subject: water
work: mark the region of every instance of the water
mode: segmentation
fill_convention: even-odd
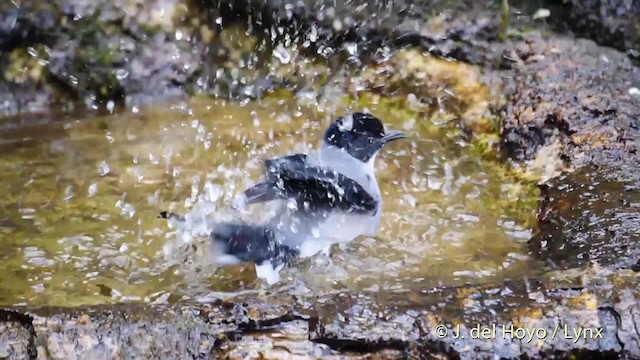
[[[382,119],[389,128],[408,130],[411,138],[388,145],[378,157],[376,167],[384,201],[381,228],[376,238],[361,237],[349,245],[335,248],[332,255],[305,259],[281,273],[283,281],[273,289],[283,289],[294,283],[296,289],[314,293],[344,289],[382,291],[399,291],[416,285],[424,288],[496,281],[530,275],[540,268],[526,256],[525,242],[532,232],[512,210],[518,203],[517,188],[470,151],[467,143],[452,135],[447,126],[431,126],[422,114],[397,110],[378,100],[343,101],[344,97],[331,95],[320,106],[313,100],[313,92],[293,94],[280,92],[257,101],[229,102],[207,98],[195,98],[107,116],[84,115],[70,116],[47,114],[34,118],[10,119],[0,122],[0,279],[0,305],[60,306],[135,301],[154,302],[203,301],[213,296],[265,288],[265,284],[256,279],[253,265],[239,265],[216,269],[209,264],[205,238],[196,238],[182,244],[175,231],[156,215],[163,209],[184,213],[200,205],[207,212],[226,212],[236,194],[260,179],[261,159],[314,149],[325,127],[343,112],[367,109]],[[534,209],[518,209],[532,216]]]

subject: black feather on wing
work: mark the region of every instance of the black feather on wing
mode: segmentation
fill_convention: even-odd
[[[345,211],[357,213],[369,213],[375,211],[377,202],[362,186],[355,181],[337,172],[322,168],[307,165],[308,156],[303,154],[298,154],[289,156],[265,160],[265,180],[244,191],[249,204],[280,199],[295,199],[300,205],[311,210],[318,209],[337,208]]]
[[[269,260],[274,260],[275,264],[289,263],[294,258],[298,256],[298,251],[280,243],[276,239],[274,230],[268,227],[237,223],[216,223],[210,235],[213,240],[224,247],[225,253],[232,255],[244,262],[252,262],[259,264]]]

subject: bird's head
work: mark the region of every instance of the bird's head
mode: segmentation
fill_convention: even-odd
[[[356,112],[337,119],[327,128],[323,140],[325,145],[335,147],[343,150],[355,158],[365,163],[375,156],[382,147],[389,142],[406,137],[404,132],[396,130],[391,130],[385,131],[384,127],[380,119],[368,113]]]

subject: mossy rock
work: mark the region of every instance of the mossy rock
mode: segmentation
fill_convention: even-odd
[[[17,48],[10,52],[8,58],[9,66],[4,69],[3,75],[5,80],[11,82],[18,84],[33,83],[41,83],[43,80],[45,65],[48,57],[44,46],[40,45],[35,47],[21,48]]]

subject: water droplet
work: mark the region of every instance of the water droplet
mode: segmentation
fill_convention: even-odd
[[[428,178],[427,185],[429,189],[434,190],[439,190],[443,183],[441,179],[434,176],[429,176]]]
[[[533,14],[532,19],[534,20],[547,18],[551,15],[551,11],[548,9],[544,8],[540,8]]]
[[[314,23],[314,25],[311,26],[311,29],[309,35],[309,41],[314,42],[316,42],[318,38],[318,32],[317,28]]]
[[[99,165],[99,172],[100,176],[104,176],[108,174],[110,172],[110,168],[106,161],[104,159]]]
[[[411,176],[411,181],[414,186],[418,186],[420,183],[421,179],[417,172],[414,171]]]
[[[154,154],[153,153],[149,153],[149,159],[154,165],[158,165],[160,163],[160,159]]]
[[[319,238],[320,236],[320,232],[318,228],[319,227],[313,227],[312,230],[312,234],[315,238]]]
[[[159,201],[160,195],[160,191],[158,188],[154,193],[153,195],[149,195],[147,198],[147,202],[149,206],[157,205]]]
[[[178,41],[182,40],[183,36],[183,34],[181,30],[176,30],[175,33],[175,39]]]
[[[121,216],[125,216],[129,218],[133,217],[135,213],[135,209],[132,204],[128,203],[121,199],[119,199],[116,203],[116,207],[121,209]]]
[[[311,106],[317,104],[317,94],[315,91],[309,90],[302,90],[298,92],[297,92],[295,96],[297,102],[299,106]]]
[[[44,284],[40,283],[33,285],[32,288],[34,292],[39,293],[43,292],[45,288],[44,289]]]
[[[291,55],[290,54],[282,45],[278,45],[273,51],[274,56],[279,59],[279,61],[283,64],[287,64],[289,63],[291,59]]]
[[[24,219],[33,219],[33,214],[35,213],[35,209],[29,208],[22,208],[18,210],[21,214],[21,218]]]
[[[358,47],[357,43],[345,43],[345,45],[344,45],[349,55],[353,56],[357,54]]]
[[[211,183],[212,182],[207,181],[205,184],[205,193],[208,201],[216,202],[221,196],[222,194],[222,189],[219,185]]]
[[[343,24],[341,20],[336,18],[333,22],[332,25],[334,30],[338,32],[343,30]]]
[[[118,69],[116,72],[116,76],[117,80],[122,80],[126,79],[129,75],[129,73],[127,70],[123,69]]]
[[[277,116],[276,121],[280,123],[286,122],[287,123],[291,121],[291,117],[287,114],[283,113]]]
[[[111,100],[109,100],[106,105],[106,107],[110,114],[112,114],[115,106],[115,103]]]
[[[411,208],[415,208],[417,202],[415,197],[409,194],[405,194],[403,197],[403,201],[408,204]]]
[[[92,197],[96,195],[98,190],[98,184],[96,183],[94,183],[90,185],[88,189],[88,197]]]
[[[74,186],[70,185],[65,188],[64,196],[64,200],[67,201],[74,197],[73,187]]]

